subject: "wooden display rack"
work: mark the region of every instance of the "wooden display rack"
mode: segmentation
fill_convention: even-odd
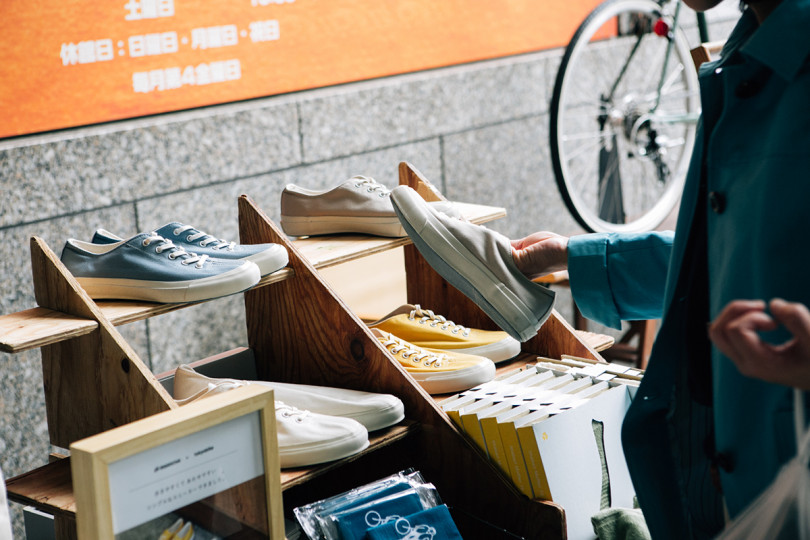
[[[256,287],[244,293],[249,347],[253,350],[259,379],[330,386],[394,394],[405,403],[407,421],[374,435],[368,451],[321,467],[282,472],[282,491],[303,486],[315,487],[330,471],[359,464],[378,477],[394,473],[372,457],[383,449],[421,471],[426,479],[435,484],[444,501],[452,507],[527,538],[565,538],[565,513],[558,504],[526,498],[453,424],[434,399],[415,383],[319,274],[319,269],[404,245],[408,302],[429,306],[437,313],[453,313],[453,319],[469,327],[496,328],[480,309],[436,274],[407,239],[383,239],[353,235],[292,241],[244,194],[238,201],[241,244],[278,243],[289,249],[289,267],[263,279]],[[178,406],[114,326],[189,306],[132,302],[94,302],[44,242],[34,236],[31,245],[36,301],[40,307],[0,317],[0,350],[13,353],[36,347],[41,349],[49,433],[52,444],[67,448],[71,442]],[[75,538],[75,512],[68,459],[61,459],[8,481],[9,499],[36,507],[55,516],[58,538]],[[498,368],[502,372],[535,360],[538,355],[556,357],[566,354],[602,360],[555,311],[533,339],[523,343],[521,356]],[[429,201],[443,198],[409,163],[399,166],[400,184],[410,185]],[[459,203],[460,209],[472,222],[481,223],[505,215],[503,209]],[[344,485],[329,485],[324,496],[355,487],[349,481]]]

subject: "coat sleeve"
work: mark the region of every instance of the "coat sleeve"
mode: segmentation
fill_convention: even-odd
[[[619,233],[608,234],[604,233],[580,235],[571,237],[568,246],[569,251],[568,268],[573,298],[583,315],[587,318],[617,329],[621,326],[621,320],[640,320],[662,318],[667,273],[674,234],[668,231],[633,234]]]

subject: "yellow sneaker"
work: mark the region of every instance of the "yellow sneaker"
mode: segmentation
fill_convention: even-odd
[[[163,531],[158,540],[173,540],[176,534],[180,531],[184,524],[184,520],[181,518],[179,518],[169,527]]]
[[[398,308],[381,319],[368,325],[369,327],[388,332],[418,347],[427,348],[485,357],[495,362],[507,360],[520,353],[520,343],[505,332],[470,329],[452,322],[430,310],[422,309],[419,304],[413,305],[407,304]]]
[[[193,526],[191,522],[187,522],[180,531],[177,532],[174,537],[174,540],[193,540],[195,535]]]
[[[493,379],[495,375],[495,364],[485,357],[423,349],[379,329],[371,328],[372,333],[409,374],[430,394],[454,393],[468,389]]]

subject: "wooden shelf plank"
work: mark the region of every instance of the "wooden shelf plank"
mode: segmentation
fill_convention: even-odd
[[[317,270],[340,264],[363,257],[395,248],[411,244],[409,237],[397,238],[371,237],[363,235],[352,235],[348,234],[300,238],[294,242],[296,247]],[[470,222],[478,224],[489,222],[506,216],[505,208],[455,202],[455,206]]]
[[[0,352],[15,353],[56,343],[92,332],[97,326],[94,321],[71,316],[46,308],[33,308],[21,312],[0,316]],[[408,238],[386,238],[361,235],[336,235],[332,236],[304,238],[296,241],[295,245],[318,270],[412,243]],[[131,301],[101,301],[96,302],[107,319],[116,326],[130,323],[193,306],[200,303],[165,304]],[[480,224],[506,216],[504,208],[456,202],[457,209],[471,222]],[[285,268],[262,279],[256,287],[261,287],[288,279],[294,274],[291,268]]]
[[[369,438],[370,443],[367,449],[349,457],[320,466],[292,469],[285,469],[281,471],[281,477],[282,491],[289,489],[298,485],[306,483],[324,474],[345,464],[361,458],[369,453],[380,449],[404,438],[420,427],[418,423],[406,420],[396,425],[386,429],[372,432]]]
[[[52,515],[62,515],[73,517],[76,512],[69,458],[64,458],[10,479],[6,483],[9,499],[24,505],[29,505]],[[281,470],[282,490],[304,483],[344,464],[353,461],[402,439],[420,427],[417,423],[406,420],[395,426],[371,433],[369,447],[364,451],[344,459],[312,467]]]
[[[69,458],[64,458],[10,479],[6,483],[8,499],[24,505],[30,505],[52,515],[75,515],[75,504]]]
[[[18,353],[26,350],[56,343],[90,333],[98,327],[95,321],[72,316],[56,311],[44,308],[33,308],[21,312],[0,316],[0,351],[11,353]],[[100,300],[96,303],[106,318],[115,326],[123,325],[196,305],[203,302],[167,304],[133,301]],[[294,272],[289,268],[285,268],[264,277],[255,287],[261,287],[290,278]]]
[[[81,336],[92,332],[98,326],[95,321],[73,316],[46,308],[38,307],[7,315],[0,316],[0,352],[17,353],[28,349],[40,347],[54,342]],[[58,340],[54,340],[54,336],[59,336]]]

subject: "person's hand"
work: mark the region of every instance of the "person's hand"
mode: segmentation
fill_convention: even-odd
[[[553,272],[567,269],[568,259],[568,238],[551,232],[541,231],[520,239],[512,240],[513,257],[518,269],[531,279]]]
[[[720,351],[732,360],[743,375],[778,384],[810,390],[810,312],[806,306],[800,303],[787,302],[781,299],[773,299],[770,303],[770,315],[765,312],[765,302],[756,300],[737,300],[730,302],[710,325],[709,336]],[[773,330],[782,324],[793,336],[783,343],[774,345],[762,340],[757,332]]]

